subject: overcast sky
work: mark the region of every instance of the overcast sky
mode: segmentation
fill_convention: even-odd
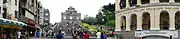
[[[115,3],[115,0],[39,0],[45,9],[46,8],[50,10],[50,23],[54,23],[53,24],[56,22],[60,22],[61,18],[61,12],[65,12],[65,9],[66,11],[69,6],[75,7],[74,8],[78,11],[76,12],[83,14],[81,15],[83,19],[84,14],[85,15],[91,16],[95,17],[98,12],[98,11],[100,8],[101,7],[104,5],[108,5],[110,3]]]

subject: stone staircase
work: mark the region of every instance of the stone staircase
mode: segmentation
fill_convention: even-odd
[[[129,31],[121,31],[117,33],[120,34],[121,38],[124,39],[135,39],[135,31],[133,30]]]

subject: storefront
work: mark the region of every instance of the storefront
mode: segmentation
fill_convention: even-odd
[[[25,23],[12,20],[0,18],[0,35],[2,36],[3,34],[4,38],[9,37],[7,35],[11,34],[13,36],[10,38],[16,38],[17,36],[16,35],[17,31],[23,30],[22,29],[22,27],[26,27],[28,25],[26,24]],[[1,36],[1,38],[2,38],[2,37]]]
[[[27,30],[26,30],[29,34],[29,36],[34,36],[36,28],[35,26],[35,22],[34,21],[29,19],[27,24],[28,24]]]
[[[135,31],[135,35],[136,39],[178,39],[178,31],[171,31],[167,30],[155,31],[143,30],[145,31]]]
[[[35,36],[35,32],[38,30],[40,30],[39,24],[37,23],[33,20],[29,19],[27,24],[28,28],[27,26],[26,30],[29,34],[29,36]]]

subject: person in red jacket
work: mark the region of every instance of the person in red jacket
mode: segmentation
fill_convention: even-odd
[[[86,31],[84,35],[84,39],[89,39],[89,35],[87,31]]]

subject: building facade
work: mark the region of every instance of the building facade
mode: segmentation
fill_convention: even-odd
[[[39,25],[40,21],[39,23],[40,19],[39,21],[40,17],[39,14],[40,16],[39,12],[40,14],[40,5],[38,0],[0,0],[0,18],[9,20],[13,21],[17,21],[22,22],[23,25],[24,23],[27,24],[28,27],[23,27],[24,29],[22,30],[27,30],[29,32],[33,32],[32,35],[34,35],[35,31],[39,29],[40,29],[40,23]]]
[[[39,12],[39,17],[40,15],[39,20],[39,24],[40,24],[42,28],[47,26],[50,25],[50,14],[49,10],[44,8],[44,6],[43,8],[41,4],[40,7],[41,5]]]
[[[18,5],[20,6],[18,8],[19,10],[18,14],[19,12],[18,17],[18,21],[21,21],[27,24],[28,24],[28,28],[27,26],[26,28],[25,31],[26,29],[29,33],[32,32],[34,33],[31,33],[31,36],[34,36],[34,34],[36,31],[42,29],[40,28],[39,19],[39,14],[40,16],[39,12],[40,10],[39,9],[39,5],[38,0],[19,0],[18,4],[19,3]]]
[[[45,9],[44,13],[44,17],[43,21],[44,19],[44,24],[47,25],[51,24],[50,23],[50,14],[48,9]]]
[[[81,29],[82,28],[80,24],[81,24],[81,13],[77,13],[77,11],[75,10],[76,9],[70,6],[68,9],[69,10],[65,10],[67,11],[61,13],[61,22],[60,23],[56,23],[56,27],[55,25],[53,29],[56,29],[54,31],[62,30],[63,31],[66,33],[69,33],[66,35],[71,35],[72,33],[72,31],[76,31]]]
[[[179,20],[180,14],[180,10],[179,6],[180,0],[116,0],[116,7],[115,5],[116,11],[116,29],[115,27],[116,34],[120,34],[122,35],[122,39],[178,39],[179,35],[179,34],[178,30],[180,29],[179,25],[180,27],[180,18]]]
[[[3,0],[0,0],[0,18],[2,18],[3,8]]]
[[[73,30],[77,30],[80,25],[81,21],[81,14],[79,13],[76,12],[78,11],[74,10],[76,9],[70,6],[67,11],[66,9],[66,12],[62,12],[61,15],[61,20],[62,26],[67,26],[63,29],[66,30],[66,28],[70,28],[67,30],[71,31],[73,28]]]
[[[17,21],[18,8],[20,6],[18,5],[19,3],[18,4],[19,0],[3,0],[2,2],[4,3],[2,4],[3,6],[2,10],[3,8],[3,13],[1,14],[4,14],[0,16],[3,16],[3,18],[15,20]]]

